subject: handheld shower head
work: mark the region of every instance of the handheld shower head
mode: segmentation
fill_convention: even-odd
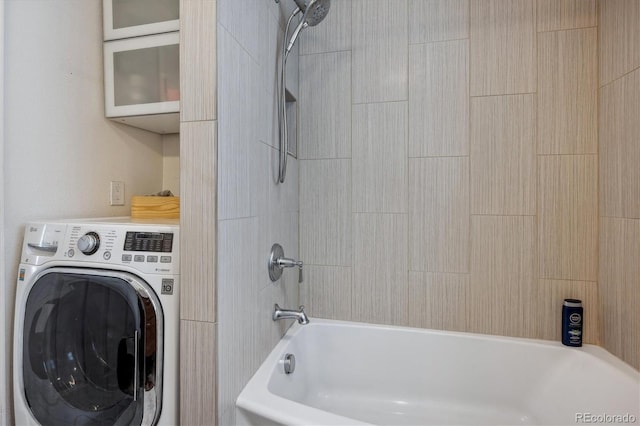
[[[292,36],[287,46],[286,51],[287,54],[292,49],[294,44],[302,29],[306,28],[308,26],[314,26],[320,23],[327,15],[330,8],[331,0],[308,0],[308,4],[303,0],[294,0],[299,9],[303,12],[302,19],[294,31]]]
[[[307,22],[308,26],[314,26],[320,23],[327,15],[329,11],[330,7],[330,0],[309,0],[308,5],[302,0],[294,0],[297,5],[304,13],[303,17],[303,21]]]
[[[282,47],[279,95],[278,100],[279,106],[278,110],[279,126],[279,147],[280,151],[278,177],[278,183],[284,183],[286,174],[288,146],[285,93],[286,71],[286,60],[292,48],[302,29],[319,24],[328,15],[331,0],[293,0],[298,7],[292,12],[288,19],[285,30]],[[284,42],[287,38],[292,19],[302,11],[303,16],[292,35],[286,47]]]

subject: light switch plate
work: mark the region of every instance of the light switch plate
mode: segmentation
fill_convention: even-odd
[[[113,206],[121,206],[125,204],[125,186],[124,182],[118,181],[111,181],[110,194],[110,204]]]

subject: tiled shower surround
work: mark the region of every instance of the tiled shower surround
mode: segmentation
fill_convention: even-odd
[[[285,0],[279,6],[272,0],[185,0],[181,2],[182,103],[189,106],[182,109],[181,143],[183,216],[181,220],[183,245],[181,324],[181,425],[235,424],[235,399],[262,361],[285,332],[291,321],[272,322],[271,315],[275,302],[284,308],[297,308],[299,301],[297,271],[287,270],[276,285],[268,277],[267,262],[271,245],[277,242],[283,246],[286,256],[298,258],[298,161],[290,157],[285,185],[276,185],[278,150],[276,110],[276,61],[283,23],[294,2]],[[297,97],[297,48],[289,57],[288,90]]]
[[[350,320],[559,340],[562,298],[581,298],[585,307],[585,343],[601,343],[639,369],[640,319],[632,306],[640,305],[640,249],[638,152],[640,17],[638,0],[519,0],[332,0],[332,11],[322,25],[309,30],[300,42],[300,249],[309,277],[301,287],[301,300],[313,316]],[[631,322],[624,337],[615,329]]]
[[[300,59],[290,74],[290,87],[298,101],[298,159],[291,161],[287,183],[276,186],[277,132],[275,116],[276,42],[294,1],[252,0],[181,0],[181,300],[181,424],[234,424],[234,399],[287,327],[269,320],[273,302],[293,308],[301,301],[311,316],[559,340],[562,298],[581,297],[586,308],[585,341],[602,345],[635,367],[640,368],[640,158],[640,0],[333,0],[328,17],[316,27],[305,29],[291,57]],[[266,259],[271,243],[282,242],[287,255],[305,261],[305,281],[298,288],[296,271],[286,271],[284,281],[275,286],[266,279]]]

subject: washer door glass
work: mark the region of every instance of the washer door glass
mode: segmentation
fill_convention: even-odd
[[[40,423],[48,425],[124,425],[143,423],[144,409],[144,387],[153,385],[153,378],[147,378],[146,374],[154,370],[148,364],[155,364],[155,350],[147,349],[156,345],[155,310],[149,308],[153,305],[123,278],[123,274],[111,276],[107,273],[100,275],[66,272],[48,272],[38,278],[31,289],[26,303],[23,342],[23,372],[25,396],[33,414]]]

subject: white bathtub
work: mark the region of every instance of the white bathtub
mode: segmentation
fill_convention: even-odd
[[[278,424],[285,425],[430,425],[463,424],[471,425],[564,424],[628,422],[640,424],[640,373],[599,347],[588,345],[581,348],[568,348],[554,342],[323,320],[313,318],[307,326],[294,325],[278,344],[237,398],[237,420],[239,424],[260,425]],[[296,356],[296,370],[291,374],[285,375],[281,361],[288,352]]]

